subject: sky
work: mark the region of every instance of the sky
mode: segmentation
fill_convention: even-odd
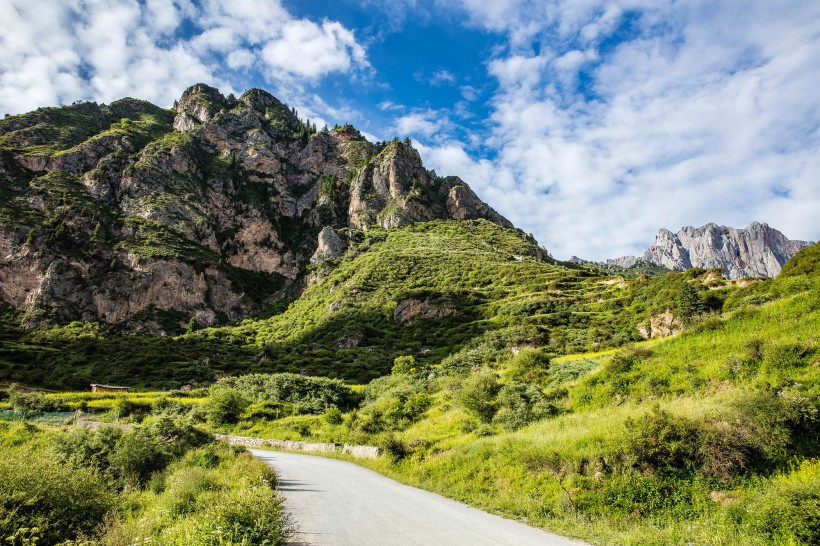
[[[574,255],[596,260],[643,252],[659,229],[714,223],[742,228],[755,220],[768,223],[793,239],[820,240],[820,2],[807,0],[392,0],[3,0],[0,4],[0,116],[83,100],[107,103],[130,95],[168,108],[192,83],[203,82],[235,95],[253,87],[263,87],[319,125],[351,123],[372,141],[410,137],[427,166],[441,175],[459,175],[487,202],[562,260]]]

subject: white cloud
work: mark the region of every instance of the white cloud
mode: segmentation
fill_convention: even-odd
[[[230,70],[267,67],[265,75],[273,87],[287,99],[303,94],[305,86],[329,74],[351,73],[368,68],[366,52],[349,29],[334,21],[315,22],[293,17],[279,1],[225,0],[190,1],[84,0],[30,2],[23,0],[8,0],[0,4],[0,113],[19,113],[43,106],[69,103],[79,99],[108,102],[126,96],[134,96],[167,106],[189,85],[200,82],[216,85],[226,93],[244,89],[243,73]]]
[[[418,110],[402,116],[395,120],[395,128],[396,134],[402,137],[409,136],[417,136],[432,137],[441,133],[448,122],[447,118],[440,115],[440,113],[432,110]]]
[[[492,127],[486,143],[497,151],[492,161],[472,159],[453,142],[433,144],[423,149],[424,158],[441,174],[461,174],[492,205],[526,231],[531,231],[558,258],[575,254],[595,260],[630,253],[649,244],[658,229],[715,222],[742,227],[753,220],[767,221],[792,238],[817,239],[820,235],[820,116],[820,58],[815,54],[820,47],[820,6],[799,1],[728,3],[706,2],[584,1],[516,2],[518,9],[501,10],[500,3],[459,0],[475,25],[507,34],[507,47],[488,62],[488,71],[500,84],[493,103]],[[616,45],[604,51],[602,44],[610,37]],[[619,29],[630,16],[629,32]],[[542,44],[537,50],[532,47],[536,36]]]
[[[464,100],[470,102],[476,100],[480,95],[480,90],[472,86],[468,85],[460,86],[460,91]]]
[[[365,50],[357,43],[353,34],[339,23],[326,21],[320,26],[310,21],[301,20],[293,22],[283,28],[281,38],[268,43],[262,50],[262,57],[271,69],[277,72],[283,72],[307,78],[315,78],[333,72],[346,72],[353,63],[365,65]]]
[[[440,69],[432,74],[429,80],[430,85],[436,86],[449,85],[455,83],[456,77],[452,73],[445,69]]]

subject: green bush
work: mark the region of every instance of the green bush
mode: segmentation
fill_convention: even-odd
[[[223,444],[194,450],[168,467],[162,488],[141,493],[136,508],[123,513],[106,527],[102,542],[106,544],[160,544],[170,546],[238,546],[255,544],[282,545],[292,532],[293,526],[283,509],[282,499],[275,491],[277,480],[272,469],[250,455]],[[203,467],[202,461],[210,461]]]
[[[25,392],[12,388],[9,392],[9,402],[14,410],[26,412],[53,412],[70,411],[70,409],[62,398],[48,397],[38,392]]]
[[[494,423],[498,424],[508,431],[516,430],[534,421],[558,414],[558,408],[550,402],[537,385],[513,381],[500,389],[498,396],[498,410],[493,419]]]
[[[635,420],[628,420],[625,425],[629,434],[626,452],[632,457],[634,465],[639,469],[666,473],[672,473],[683,470],[694,470],[697,465],[697,442],[698,428],[690,421],[656,408],[653,412]]]
[[[242,413],[250,404],[250,399],[237,389],[224,387],[220,386],[211,390],[211,393],[204,405],[209,423],[217,425],[232,424],[238,422]]]
[[[605,511],[644,517],[664,513],[680,519],[689,519],[697,514],[693,492],[690,483],[669,477],[659,477],[630,473],[611,477],[605,482],[602,504]]]
[[[104,516],[115,504],[116,494],[99,471],[91,467],[77,466],[61,463],[46,450],[34,451],[19,448],[6,450],[0,460],[0,537],[20,536],[20,529],[29,528],[28,537],[41,546],[47,546],[73,539],[80,533],[91,534],[102,521]]]
[[[526,383],[544,383],[549,378],[550,358],[550,354],[544,349],[534,349],[526,348],[521,350],[513,358],[509,366],[511,375],[511,379]]]
[[[78,427],[65,434],[57,436],[54,441],[54,448],[63,460],[77,466],[87,466],[96,468],[100,470],[110,470],[111,463],[110,458],[123,434],[121,429],[117,427],[102,427],[95,430],[85,427]]]
[[[820,543],[820,460],[805,460],[795,471],[769,480],[749,501],[745,507],[746,512],[743,516],[755,530],[779,544],[814,545]]]
[[[483,422],[487,423],[491,422],[496,411],[497,407],[496,395],[498,394],[500,387],[498,382],[496,373],[490,369],[485,369],[473,374],[465,380],[458,395],[458,401],[465,410],[479,418]]]
[[[278,374],[250,374],[222,379],[215,384],[212,390],[233,389],[251,400],[291,404],[298,413],[322,414],[329,406],[346,407],[355,407],[358,401],[357,397],[343,381],[321,377],[310,377],[292,373],[282,373]]]
[[[118,396],[112,406],[112,410],[119,418],[136,417],[141,417],[150,412],[151,406],[149,403],[130,399],[126,396]]]
[[[324,420],[329,424],[334,425],[338,425],[342,423],[343,419],[342,412],[335,406],[331,406],[323,415]]]
[[[407,456],[409,452],[408,447],[398,438],[392,434],[386,434],[379,440],[378,445],[387,458],[392,462],[398,462]]]
[[[67,433],[56,437],[54,447],[60,459],[77,467],[92,467],[128,483],[143,485],[147,483],[153,473],[163,470],[168,463],[193,448],[212,442],[212,437],[180,419],[175,420],[168,417],[161,417],[147,425],[137,426],[125,432],[115,427],[104,427],[94,430],[84,427],[76,428]]]

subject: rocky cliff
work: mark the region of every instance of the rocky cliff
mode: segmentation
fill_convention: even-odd
[[[32,326],[53,321],[92,320],[127,324],[130,328],[157,334],[246,316],[299,282],[309,262],[336,257],[346,248],[345,236],[373,227],[390,228],[433,219],[487,219],[507,228],[513,225],[480,200],[462,180],[427,171],[409,140],[370,144],[351,126],[319,131],[299,119],[297,113],[263,90],[253,89],[236,98],[201,84],[190,87],[169,111],[132,98],[105,105],[86,103],[60,108],[46,108],[0,121],[0,299],[26,312],[24,322]]]
[[[699,228],[685,227],[676,233],[661,228],[653,243],[641,257],[627,256],[605,261],[603,265],[630,268],[642,261],[673,270],[721,268],[728,279],[764,276],[775,277],[785,263],[801,249],[814,243],[806,241],[789,240],[780,232],[764,223],[753,222],[746,228],[738,229],[710,223]]]

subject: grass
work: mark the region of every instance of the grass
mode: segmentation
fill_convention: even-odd
[[[87,546],[120,545],[141,543],[213,545],[283,544],[292,530],[291,520],[284,513],[274,471],[241,448],[210,442],[188,426],[173,422],[166,416],[156,416],[148,425],[123,432],[111,427],[93,431],[83,428],[57,428],[0,422],[0,441],[5,455],[0,460],[0,534],[9,544],[83,544]]]

